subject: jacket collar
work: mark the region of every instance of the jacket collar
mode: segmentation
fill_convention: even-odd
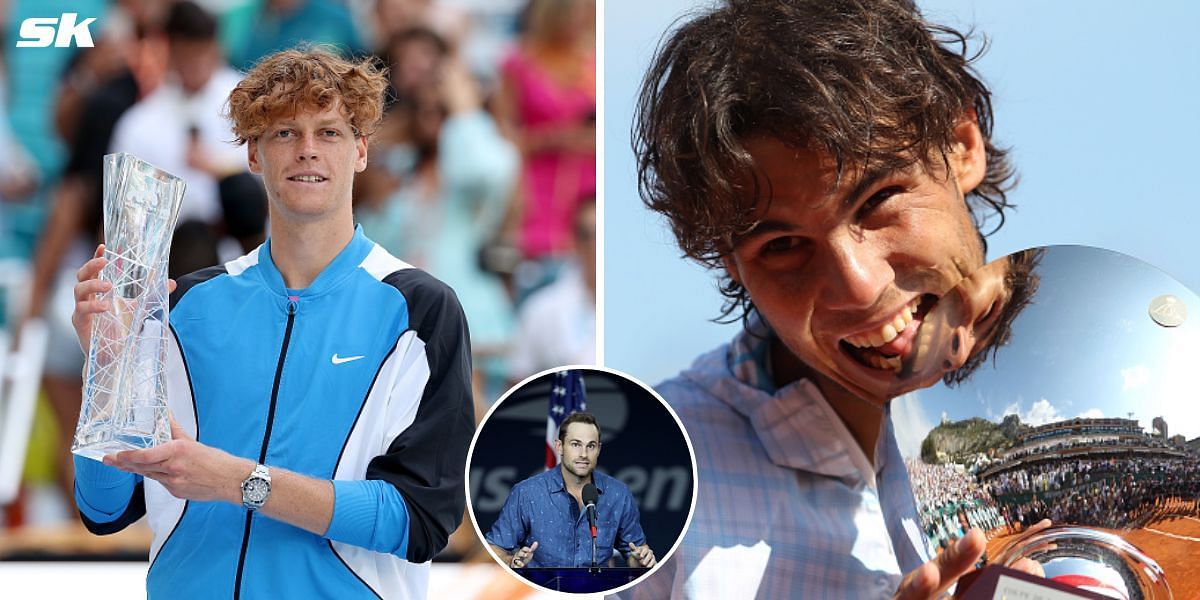
[[[268,287],[273,291],[293,299],[308,298],[319,296],[336,288],[341,281],[354,272],[370,252],[374,245],[363,233],[361,226],[356,226],[354,234],[350,241],[318,275],[310,285],[303,289],[287,289],[282,276],[274,262],[271,252],[272,239],[268,238],[263,244],[259,253],[263,277]]]

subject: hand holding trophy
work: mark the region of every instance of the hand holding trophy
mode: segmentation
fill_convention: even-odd
[[[77,307],[73,320],[82,335],[91,319],[83,402],[71,452],[95,460],[117,451],[152,447],[170,440],[164,370],[169,303],[167,270],[171,240],[185,188],[183,180],[128,154],[106,155],[104,167],[104,252],[80,270],[81,283],[76,287]],[[79,295],[98,294],[99,298],[83,301]],[[90,276],[100,268],[98,281]]]

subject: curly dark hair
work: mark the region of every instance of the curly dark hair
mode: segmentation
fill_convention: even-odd
[[[748,135],[765,132],[792,147],[819,150],[835,159],[839,181],[847,169],[901,169],[920,161],[928,168],[947,163],[956,124],[973,111],[984,139],[988,166],[984,179],[966,200],[981,240],[1002,226],[1014,175],[1005,150],[992,143],[991,94],[970,65],[981,52],[968,54],[968,34],[927,22],[910,0],[725,0],[720,7],[682,23],[661,42],[641,87],[633,133],[641,198],[649,208],[666,216],[684,256],[716,269],[733,249],[734,240],[752,228],[765,210],[755,207],[763,186],[754,175],[753,162],[743,143]],[[744,319],[754,307],[745,289],[724,272],[719,289],[726,298],[719,320]],[[1000,220],[986,235],[982,230],[993,215]]]

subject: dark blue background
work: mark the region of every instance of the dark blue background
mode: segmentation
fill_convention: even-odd
[[[656,556],[661,560],[683,531],[692,499],[692,464],[683,434],[666,408],[643,387],[622,377],[602,371],[584,369],[588,411],[595,415],[600,424],[602,446],[597,469],[616,478],[628,486],[639,507],[642,527]],[[549,374],[530,381],[505,399],[484,424],[473,451],[469,482],[474,515],[481,531],[486,534],[494,523],[513,485],[544,470],[546,425],[551,378]]]

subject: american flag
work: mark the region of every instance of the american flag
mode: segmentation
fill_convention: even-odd
[[[559,465],[559,456],[554,449],[554,443],[557,439],[558,429],[564,419],[572,413],[587,410],[585,388],[581,370],[563,370],[553,374],[546,433],[545,463],[547,471]]]

